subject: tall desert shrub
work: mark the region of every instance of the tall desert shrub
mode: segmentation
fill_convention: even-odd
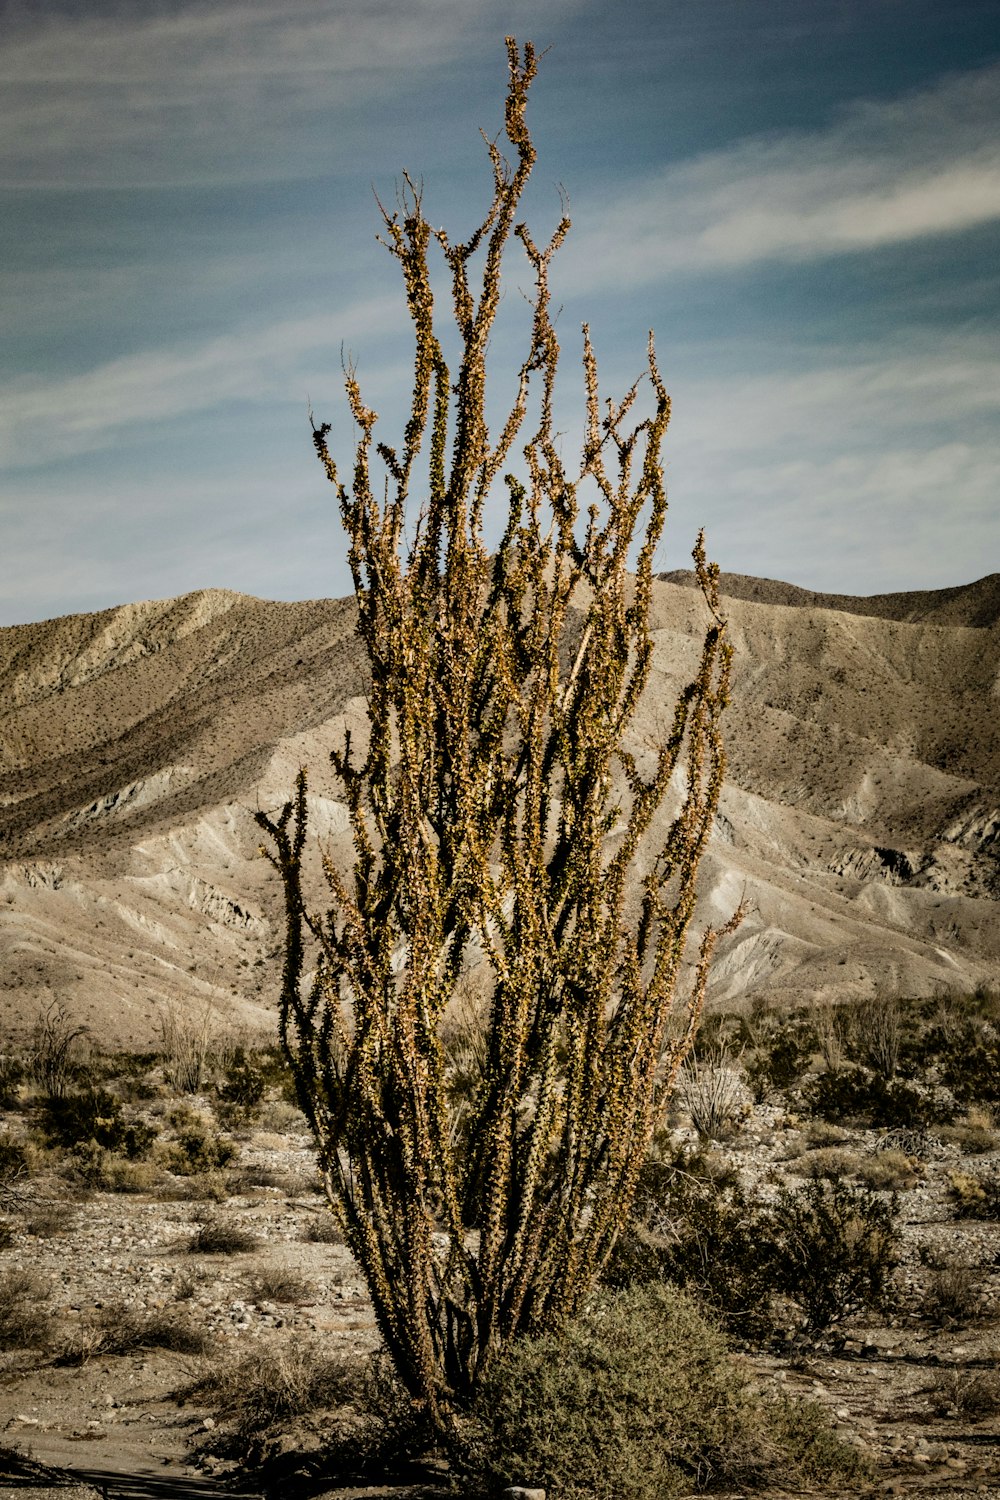
[[[325,423],[314,430],[315,446],[340,503],[370,679],[367,734],[332,751],[354,837],[352,871],[323,856],[326,890],[307,892],[307,773],[279,813],[258,815],[283,883],[287,922],[280,1030],[329,1194],[369,1287],[379,1327],[404,1386],[440,1428],[473,1394],[493,1358],[518,1335],[560,1328],[581,1307],[625,1222],[649,1139],[697,1028],[716,930],[702,933],[686,984],[680,984],[699,868],[718,802],[724,766],[720,729],[731,663],[716,578],[699,538],[694,554],[708,625],[696,670],[657,743],[631,748],[626,740],[651,672],[653,561],[667,511],[660,454],[671,407],[649,339],[647,415],[637,417],[641,382],[602,409],[594,349],[584,328],[585,437],[579,465],[566,467],[553,413],[559,349],[550,310],[549,267],[570,226],[565,216],[542,248],[515,214],[536,155],[524,114],[537,56],[508,38],[509,82],[504,123],[513,163],[489,140],[494,196],[480,227],[463,244],[430,227],[409,177],[397,213],[384,213],[384,243],[401,268],[416,343],[411,413],[398,449],[375,440],[376,420],[349,365],[345,390],[359,436],[350,476],[342,478]],[[534,284],[531,332],[512,407],[497,431],[487,428],[487,350],[501,295],[501,263],[512,234],[521,242]],[[484,1046],[462,1051],[478,1075],[456,1092],[448,1040],[450,1005],[471,970],[484,996]],[[447,364],[432,296],[431,250],[437,246],[447,267],[461,357]],[[507,525],[492,555],[484,540],[484,514],[506,487]],[[520,474],[509,471],[516,439],[529,421]],[[680,790],[657,824],[673,781]]]

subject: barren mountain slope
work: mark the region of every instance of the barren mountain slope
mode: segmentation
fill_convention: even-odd
[[[310,768],[314,827],[343,852],[345,819],[327,758],[347,722],[364,723],[363,675],[351,600],[274,604],[218,590],[0,631],[0,942],[7,1027],[24,1027],[54,998],[111,1040],[147,1042],[170,1004],[200,1015],[207,1005],[245,1024],[269,1024],[279,971],[279,895],[251,814],[285,799],[300,763]],[[996,976],[1000,954],[1000,635],[996,577],[962,589],[838,602],[835,610],[790,585],[726,577],[737,664],[729,721],[730,777],[706,875],[702,914],[727,915],[745,891],[750,915],[719,956],[712,987],[719,1000],[759,993],[782,999],[971,986]],[[676,689],[695,664],[705,608],[682,574],[655,588],[656,672],[635,731],[639,749],[668,724]]]

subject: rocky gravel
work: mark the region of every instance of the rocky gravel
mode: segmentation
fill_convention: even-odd
[[[137,1193],[94,1192],[77,1199],[53,1171],[34,1173],[7,1204],[11,1243],[0,1254],[0,1269],[41,1285],[54,1327],[47,1350],[16,1350],[0,1355],[0,1439],[48,1463],[195,1485],[228,1468],[208,1452],[218,1419],[210,1406],[182,1396],[207,1371],[251,1348],[270,1346],[363,1356],[377,1346],[377,1330],[362,1279],[345,1246],[309,1238],[333,1219],[318,1189],[310,1141],[297,1116],[281,1128],[244,1131],[238,1158],[228,1170],[222,1202],[199,1198],[205,1184],[164,1172],[154,1189]],[[988,1412],[975,1410],[976,1385],[1000,1377],[1000,1224],[957,1217],[949,1191],[950,1173],[995,1171],[1000,1153],[964,1158],[957,1145],[930,1134],[911,1142],[909,1185],[897,1188],[903,1244],[898,1309],[886,1321],[856,1320],[808,1347],[790,1326],[786,1342],[744,1352],[766,1387],[807,1397],[825,1406],[838,1432],[873,1455],[880,1476],[874,1493],[989,1497],[1000,1491],[1000,1400]],[[775,1106],[750,1106],[733,1137],[712,1147],[720,1160],[737,1166],[746,1186],[764,1196],[805,1181],[811,1153],[808,1123]],[[93,1329],[154,1315],[198,1331],[206,1343],[201,1354],[142,1347],[117,1355],[93,1341]],[[945,1326],[926,1315],[927,1285],[934,1266],[963,1267],[973,1311]],[[231,1254],[192,1253],[191,1242],[206,1221],[252,1234],[254,1248]],[[854,1130],[837,1143],[864,1163],[887,1149],[886,1132]],[[0,1131],[24,1132],[24,1116],[12,1114],[0,1122]],[[59,1347],[78,1351],[74,1364],[52,1359]],[[300,1425],[290,1441],[316,1442]],[[194,1108],[209,1113],[209,1100],[195,1100]]]

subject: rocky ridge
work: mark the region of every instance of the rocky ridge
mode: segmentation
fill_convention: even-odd
[[[313,828],[339,857],[347,857],[346,812],[327,757],[347,726],[365,723],[364,672],[352,600],[275,603],[212,589],[187,596],[0,630],[0,923],[6,1026],[21,1030],[55,1000],[103,1038],[149,1045],[171,1009],[214,1013],[256,1028],[271,1027],[280,960],[279,896],[271,869],[260,857],[254,809],[281,805],[301,764],[310,767]],[[724,574],[722,581],[737,661],[727,727],[729,774],[704,874],[701,918],[725,917],[744,896],[748,918],[719,951],[711,995],[720,1004],[760,996],[776,1002],[971,989],[995,977],[1000,950],[1000,574],[962,588],[864,599],[810,594],[785,584]],[[706,612],[687,575],[670,574],[654,586],[655,671],[633,736],[639,752],[665,731],[677,691],[695,665]]]

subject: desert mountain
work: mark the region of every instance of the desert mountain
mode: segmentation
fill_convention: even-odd
[[[345,814],[327,756],[348,723],[364,721],[363,668],[351,600],[273,603],[223,591],[208,592],[0,630],[0,948],[5,1030],[21,1030],[54,1000],[109,1041],[149,1043],[169,1010],[271,1027],[280,966],[280,896],[275,875],[260,855],[254,809],[281,805],[301,764],[309,766],[314,828],[336,855],[346,852]],[[722,576],[736,656],[733,703],[728,715],[729,777],[703,882],[702,917],[723,917],[745,896],[750,914],[720,952],[711,986],[718,1002],[761,996],[778,1002],[970,988],[996,980],[1000,966],[1000,574],[962,588],[861,599],[817,594],[768,580]],[[656,668],[635,733],[639,749],[669,725],[675,693],[695,665],[706,613],[688,574],[667,574],[655,587]]]

